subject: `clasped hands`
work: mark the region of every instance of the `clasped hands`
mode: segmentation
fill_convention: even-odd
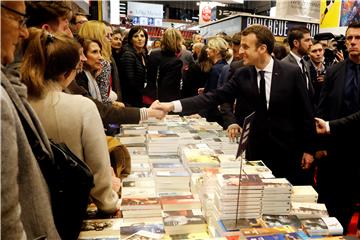
[[[155,100],[151,105],[149,108],[147,108],[148,117],[154,117],[158,119],[162,119],[170,112],[174,110],[174,106],[173,103],[169,102],[162,102],[162,104],[159,100]]]

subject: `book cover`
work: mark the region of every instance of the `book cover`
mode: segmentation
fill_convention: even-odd
[[[137,233],[142,230],[147,232],[154,233],[160,235],[166,234],[165,233],[163,224],[133,224],[135,225],[128,226],[124,226],[120,227],[120,231],[121,239],[123,239]]]
[[[295,228],[291,226],[276,226],[278,227],[266,228],[256,228],[240,229],[240,231],[243,236],[247,237],[254,236],[252,237],[260,236],[277,234],[281,234],[297,232],[298,230]]]
[[[237,189],[239,185],[239,174],[218,174],[217,177],[218,182],[221,187],[225,189]],[[241,174],[240,188],[244,187],[244,188],[248,187],[250,188],[263,189],[263,183],[259,175],[253,174],[248,174],[250,175],[243,174],[242,176]]]
[[[301,223],[298,217],[294,215],[268,215],[264,214],[262,217],[262,219],[266,227],[270,227],[284,226],[286,225],[295,227],[297,229],[301,229]]]
[[[219,220],[219,222],[223,227],[226,232],[234,231],[238,232],[240,229],[247,228],[260,228],[264,225],[261,219],[251,218],[247,219],[238,219],[238,220],[236,224],[235,219],[233,220]]]
[[[163,216],[164,226],[166,233],[171,234],[181,234],[186,233],[201,232],[206,231],[206,222],[202,214],[200,209],[196,209],[192,210],[172,211],[163,211]]]
[[[154,198],[148,197],[150,198],[126,198],[122,199],[121,206],[121,210],[132,210],[151,209],[159,209],[161,208],[160,203],[158,198]]]

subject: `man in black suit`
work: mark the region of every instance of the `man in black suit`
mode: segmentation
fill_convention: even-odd
[[[312,142],[315,135],[315,126],[312,107],[307,94],[305,83],[300,69],[296,66],[275,60],[271,56],[275,40],[270,30],[262,25],[252,25],[242,31],[240,52],[243,56],[245,67],[239,69],[233,78],[221,88],[205,94],[168,103],[159,103],[156,107],[168,112],[172,111],[190,114],[205,108],[216,106],[233,98],[239,99],[239,122],[242,123],[247,115],[256,110],[246,152],[246,158],[250,160],[261,159],[270,167],[276,177],[285,177],[294,184],[304,184],[298,180],[303,171],[310,166],[313,160],[313,146]],[[232,138],[240,129],[239,125],[228,132]]]
[[[324,202],[328,208],[329,214],[337,217],[342,225],[346,229],[352,214],[351,208],[354,203],[359,200],[360,190],[359,184],[360,174],[360,163],[359,142],[352,139],[347,131],[343,131],[328,135],[324,138],[322,149],[326,151],[326,156],[318,161],[318,175],[317,180],[319,196],[319,201]],[[349,25],[346,31],[345,43],[349,53],[349,58],[327,69],[325,77],[325,82],[321,93],[317,112],[317,116],[327,121],[331,121],[345,117],[360,111],[360,78],[359,74],[360,60],[360,23],[356,22]],[[358,138],[358,127],[354,129],[352,134]]]
[[[310,98],[313,100],[314,92],[310,71],[311,64],[308,56],[310,49],[312,45],[312,41],[310,33],[310,30],[305,27],[294,27],[289,30],[288,35],[288,41],[290,48],[290,52],[286,57],[281,60],[299,66],[303,73],[305,77],[307,89],[308,89]]]

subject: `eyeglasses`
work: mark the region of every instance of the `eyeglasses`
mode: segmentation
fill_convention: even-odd
[[[81,20],[75,23],[78,24],[83,24],[89,21],[87,20]]]
[[[22,17],[18,22],[20,28],[26,28],[26,23],[28,19],[27,15],[16,10],[8,7],[3,4],[1,4],[1,7],[9,11],[18,15],[22,16]]]

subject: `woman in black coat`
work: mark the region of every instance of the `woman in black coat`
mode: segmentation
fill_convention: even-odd
[[[181,44],[183,40],[180,32],[173,28],[168,28],[164,33],[161,43],[161,49],[156,49],[152,50],[149,56],[148,67],[148,81],[144,96],[145,94],[150,101],[146,103],[148,104],[152,103],[150,99],[154,100],[158,99],[162,102],[172,101],[180,98],[180,83],[182,76],[182,69],[183,63],[177,56],[182,50]]]
[[[143,28],[139,26],[135,26],[129,31],[128,38],[128,42],[123,48],[120,55],[119,63],[120,67],[119,72],[122,94],[123,101],[126,105],[136,107],[143,107],[142,98],[144,86],[146,82],[146,57],[145,50],[148,38],[148,34]]]

